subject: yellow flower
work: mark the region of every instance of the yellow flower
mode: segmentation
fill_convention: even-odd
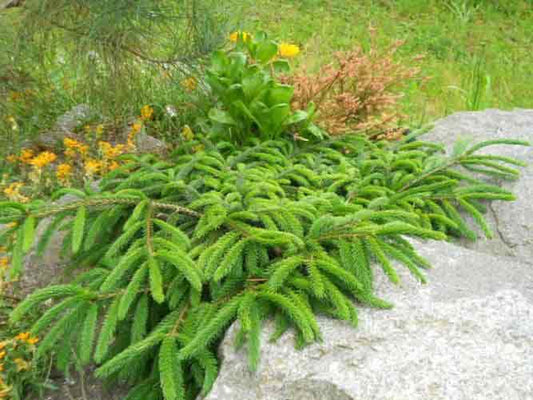
[[[26,371],[30,370],[31,366],[31,364],[23,359],[21,358],[17,358],[13,360],[16,365],[17,369],[16,367],[17,372]]]
[[[134,123],[133,123],[131,128],[131,132],[138,133],[140,132],[142,128],[142,124],[138,122]]]
[[[7,268],[9,265],[9,258],[7,257],[1,257],[0,260],[0,268],[3,269]],[[3,348],[2,346],[0,349]]]
[[[20,159],[17,156],[12,154],[12,155],[7,156],[6,159],[9,163],[15,163]]]
[[[204,150],[205,148],[206,147],[202,144],[200,144],[192,147],[192,151],[196,153],[196,152],[200,152]]]
[[[34,151],[31,149],[23,149],[21,152],[20,161],[24,163],[29,164],[32,159],[34,156]]]
[[[197,82],[196,78],[191,76],[191,77],[184,79],[180,82],[180,85],[189,92],[191,92],[195,90],[197,86],[198,82]]]
[[[300,48],[297,45],[285,43],[281,43],[279,46],[279,54],[281,57],[290,58],[297,56],[300,52]]]
[[[88,152],[89,148],[89,146],[78,141],[74,139],[66,138],[64,138],[63,143],[67,149],[65,152],[65,155],[70,158],[74,158],[76,156],[76,152],[79,152],[82,156],[86,156]]]
[[[113,147],[109,142],[101,141],[98,144],[98,145],[104,157],[109,159],[118,157],[120,155],[125,151],[125,146],[121,144],[119,144]]]
[[[14,101],[16,101],[22,98],[23,97],[22,93],[14,91],[11,91],[9,95],[11,100]]]
[[[152,119],[151,118],[153,115],[154,111],[152,107],[148,105],[146,105],[141,108],[141,118],[144,120]]]
[[[96,126],[95,132],[97,136],[97,137],[101,137],[102,133],[103,135],[104,129],[104,125],[102,124],[100,124]]]
[[[23,183],[19,182],[15,182],[11,184],[6,188],[3,191],[6,196],[11,199],[13,197],[19,194],[19,191],[20,189],[23,185]]]
[[[77,152],[75,150],[71,149],[68,149],[64,151],[64,154],[67,158],[72,159],[76,157],[77,156]]]
[[[0,359],[3,359],[6,355],[7,354],[5,350],[4,351],[0,351]]]
[[[78,148],[81,144],[79,141],[69,138],[64,138],[63,141],[64,146],[69,149],[74,149]]]
[[[20,333],[16,336],[15,337],[16,340],[23,341],[23,342],[27,341],[30,337],[30,332],[24,332]]]
[[[63,184],[67,184],[69,180],[72,175],[73,169],[72,165],[65,163],[63,163],[57,166],[56,175],[57,179]]]
[[[127,139],[127,144],[126,149],[130,151],[132,151],[136,148],[135,141],[135,136],[140,132],[142,128],[142,124],[138,122],[134,122],[136,123],[133,123]]]
[[[92,176],[97,173],[101,170],[102,164],[100,161],[92,159],[87,159],[84,165],[84,169],[87,176]]]
[[[29,198],[28,198],[24,196],[20,193],[20,189],[24,186],[24,184],[20,182],[14,182],[4,189],[3,192],[9,200],[19,202],[24,202],[22,203],[29,201]]]
[[[194,134],[191,128],[187,125],[185,125],[182,130],[181,134],[184,139],[188,141],[193,140],[194,138]]]
[[[251,35],[250,33],[243,31],[236,31],[232,33],[231,33],[229,37],[229,39],[230,41],[235,43],[236,42],[240,39],[244,42],[246,42],[250,40],[252,36]]]
[[[12,130],[16,130],[18,129],[18,125],[15,118],[13,116],[9,116],[8,118],[7,116],[7,122],[9,122],[11,126]]]
[[[44,151],[35,157],[30,161],[30,164],[39,169],[40,169],[51,163],[55,161],[57,157],[54,153],[48,151]]]
[[[121,165],[116,161],[112,161],[109,166],[108,168],[110,172],[111,171],[112,171],[118,168]]]
[[[37,337],[32,337],[27,340],[27,344],[34,345],[39,342],[40,339]]]
[[[11,222],[5,225],[9,228],[14,228],[18,226],[18,223],[16,222]]]

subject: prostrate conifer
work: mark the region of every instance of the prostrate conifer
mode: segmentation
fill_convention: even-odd
[[[285,140],[260,142],[238,148],[227,142],[196,139],[182,145],[168,161],[151,155],[130,158],[101,183],[99,193],[70,191],[80,199],[59,207],[40,202],[23,205],[15,203],[0,203],[0,223],[18,222],[1,235],[13,250],[15,270],[19,270],[24,253],[34,245],[35,227],[39,220],[51,217],[52,223],[36,245],[41,252],[54,234],[65,232],[64,253],[81,272],[73,283],[36,290],[11,315],[13,322],[24,318],[30,309],[43,306],[47,309],[33,327],[33,333],[43,337],[38,354],[55,351],[59,367],[66,369],[75,362],[98,364],[97,376],[129,382],[133,387],[127,399],[193,399],[200,392],[207,394],[217,376],[216,346],[229,325],[239,320],[239,342],[247,344],[251,369],[258,367],[261,323],[271,317],[278,324],[274,339],[291,327],[296,330],[298,346],[321,339],[315,316],[321,313],[357,324],[357,305],[387,308],[392,305],[373,294],[374,268],[382,268],[393,283],[399,283],[397,268],[407,267],[418,280],[425,281],[423,270],[430,266],[407,239],[413,237],[443,241],[451,236],[476,237],[463,216],[470,214],[489,236],[491,232],[483,216],[486,201],[514,199],[512,193],[478,178],[483,175],[515,179],[518,175],[516,160],[479,154],[480,149],[495,144],[523,145],[527,143],[510,140],[490,141],[471,146],[462,142],[451,157],[444,156],[440,146],[408,137],[399,143],[373,142],[356,135],[314,144],[298,144]],[[192,152],[201,143],[206,150]]]

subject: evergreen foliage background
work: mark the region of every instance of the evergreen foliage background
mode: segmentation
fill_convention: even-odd
[[[20,130],[11,136],[8,123],[1,136],[6,149],[24,138],[31,137],[53,125],[58,116],[80,103],[89,104],[99,116],[118,125],[134,115],[144,104],[151,104],[161,110],[168,104],[182,104],[190,100],[179,82],[183,79],[198,74],[197,67],[202,64],[202,58],[224,43],[229,29],[224,4],[213,0],[165,0],[156,2],[149,0],[73,0],[26,0],[21,7],[14,8],[9,19],[6,11],[0,26],[0,44],[5,51],[0,56],[0,96],[6,99],[13,93],[22,98],[15,111],[9,101],[0,101],[1,122],[15,113]]]

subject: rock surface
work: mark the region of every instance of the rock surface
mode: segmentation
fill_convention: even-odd
[[[95,114],[91,107],[85,104],[80,104],[75,106],[70,110],[58,118],[54,126],[51,130],[40,133],[33,143],[46,148],[53,148],[66,137],[76,138],[77,137],[74,131],[77,127],[90,118]],[[30,141],[25,144],[29,146],[32,142]]]
[[[493,202],[488,219],[496,234],[493,240],[480,239],[477,243],[417,243],[420,253],[432,262],[434,269],[428,272],[429,285],[420,285],[404,272],[401,287],[393,287],[382,274],[377,276],[377,293],[395,304],[395,309],[385,311],[361,308],[359,328],[355,329],[342,322],[324,318],[319,319],[324,341],[299,351],[295,350],[292,334],[286,334],[274,345],[267,341],[274,328],[267,323],[262,334],[261,362],[257,373],[251,373],[248,368],[245,350],[236,351],[233,346],[235,327],[230,330],[220,348],[222,366],[218,380],[206,400],[434,400],[533,400],[533,201],[533,148],[497,146],[486,150],[497,154],[515,157],[530,163],[519,181],[500,183],[511,189],[519,199],[514,202]],[[458,138],[469,136],[476,142],[498,138],[514,138],[533,141],[533,110],[500,111],[488,110],[481,112],[467,112],[454,114],[437,122],[434,129],[423,139],[443,143],[449,151]]]
[[[515,158],[525,161],[529,164],[526,168],[522,169],[522,175],[517,182],[498,182],[501,186],[511,189],[516,195],[518,200],[511,202],[494,202],[488,206],[491,213],[487,216],[496,236],[490,240],[480,240],[476,242],[462,241],[461,245],[481,251],[499,255],[511,255],[527,261],[533,260],[533,200],[533,147],[511,146],[494,146],[486,149],[486,154],[497,154]],[[471,138],[474,143],[486,140],[508,138],[524,140],[533,143],[533,110],[517,110],[513,111],[488,110],[481,112],[463,112],[454,114],[437,122],[434,129],[422,138],[444,144],[449,151],[458,138]]]
[[[404,273],[402,287],[393,287],[383,276],[379,276],[377,286],[378,294],[395,304],[394,310],[359,309],[360,324],[357,330],[342,322],[324,318],[319,320],[324,340],[322,344],[313,344],[300,351],[295,350],[292,334],[286,334],[276,343],[267,343],[273,327],[267,324],[263,332],[260,368],[255,374],[248,371],[245,351],[236,351],[233,346],[235,328],[230,331],[221,347],[222,367],[219,377],[207,400],[438,400],[533,400],[533,266],[510,258],[482,254],[447,243],[424,243],[421,253],[436,266],[429,274],[430,284],[422,286]]]

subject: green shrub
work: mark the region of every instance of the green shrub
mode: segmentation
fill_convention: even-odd
[[[55,352],[58,367],[66,370],[76,357],[82,364],[97,363],[97,377],[126,381],[133,386],[127,399],[194,399],[199,392],[208,393],[217,376],[216,346],[230,324],[238,319],[240,345],[247,341],[250,366],[255,369],[259,360],[259,340],[262,321],[274,317],[277,327],[274,339],[293,326],[300,346],[321,338],[315,315],[324,314],[357,324],[356,303],[385,308],[392,305],[373,294],[373,265],[379,265],[394,284],[399,282],[396,263],[408,268],[414,276],[424,282],[422,270],[430,265],[417,252],[407,237],[442,240],[454,234],[476,238],[460,212],[471,215],[489,237],[491,233],[483,217],[484,200],[513,200],[512,193],[481,181],[466,172],[515,179],[519,172],[506,164],[521,165],[513,159],[478,154],[478,150],[494,144],[525,145],[517,140],[496,140],[473,145],[459,142],[452,157],[444,157],[440,145],[418,141],[412,136],[395,143],[373,143],[362,137],[348,135],[336,140],[297,145],[289,140],[265,141],[238,148],[230,143],[195,139],[183,145],[168,161],[153,156],[133,157],[102,181],[99,193],[71,191],[79,199],[63,205],[35,202],[23,205],[9,202],[0,204],[0,223],[12,223],[1,236],[12,251],[13,273],[19,272],[24,253],[34,245],[36,224],[47,217],[51,222],[36,246],[39,254],[53,235],[64,234],[62,255],[82,270],[71,284],[42,288],[26,298],[10,316],[17,322],[38,306],[47,308],[33,326],[32,334],[43,336],[36,356]],[[201,143],[206,150],[191,153]]]
[[[210,66],[206,74],[207,83],[220,104],[209,111],[209,118],[214,124],[213,130],[225,140],[230,140],[237,143],[244,143],[252,137],[267,140],[277,139],[283,134],[289,133],[322,138],[324,133],[310,122],[314,113],[314,106],[311,102],[306,110],[291,111],[291,106],[294,90],[293,86],[280,84],[275,74],[290,72],[290,65],[286,59],[278,59],[278,44],[260,32],[252,36],[246,32],[235,33],[236,47],[229,52],[218,51],[213,54]]]

